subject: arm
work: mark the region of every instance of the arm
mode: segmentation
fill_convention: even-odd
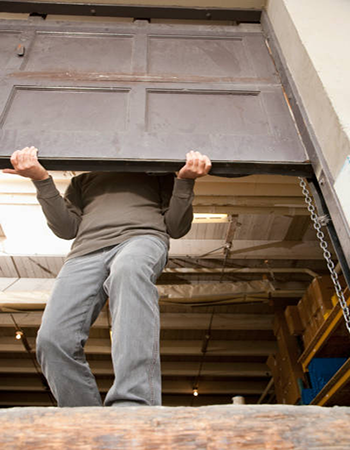
[[[172,195],[170,199],[165,199],[164,203],[170,205],[164,211],[164,217],[168,232],[171,237],[176,239],[182,237],[190,230],[193,218],[193,212],[192,203],[194,196],[193,189],[196,178],[204,176],[208,173],[211,167],[211,163],[208,157],[197,152],[192,151],[186,155],[187,157],[186,163],[180,170],[175,180]]]
[[[55,235],[63,239],[72,239],[76,237],[82,217],[82,212],[79,183],[73,178],[65,193],[63,198],[57,189],[51,177],[47,179],[39,181],[32,180],[37,190],[37,198],[41,206],[47,221],[49,228],[53,231]]]
[[[57,236],[64,239],[71,239],[76,236],[81,220],[82,211],[80,197],[80,190],[75,180],[71,182],[63,199],[55,185],[52,179],[44,167],[38,162],[37,155],[38,150],[34,147],[26,147],[20,151],[18,150],[12,154],[11,161],[14,169],[4,169],[3,173],[16,174],[28,178],[32,180],[37,190],[37,197],[40,204],[46,217],[48,225]]]
[[[161,188],[162,196],[162,211],[164,215],[164,219],[168,233],[172,238],[177,239],[185,235],[190,230],[193,218],[193,212],[192,203],[194,196],[193,190],[194,180],[185,180],[175,179],[171,186],[164,186]],[[167,177],[166,181],[168,182],[169,178]]]

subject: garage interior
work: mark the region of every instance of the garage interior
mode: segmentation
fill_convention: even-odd
[[[305,330],[302,324],[295,330],[283,329],[283,335],[277,328],[281,323],[286,326],[285,310],[297,304],[317,277],[328,278],[328,271],[297,177],[253,175],[248,177],[230,178],[208,176],[196,182],[194,208],[197,217],[186,237],[172,242],[169,263],[158,281],[162,327],[161,336],[161,349],[163,384],[163,405],[168,406],[195,406],[232,403],[232,397],[243,396],[246,403],[299,403],[301,398],[300,381],[305,388],[310,388],[308,374],[303,371],[299,357],[318,343],[314,339],[321,326],[329,333],[330,324],[325,325],[324,319],[340,310],[335,300],[333,313],[329,286],[311,318]],[[35,338],[52,284],[64,260],[64,256],[26,256],[1,254],[1,304],[0,371],[1,407],[24,406],[50,406],[54,400],[47,390],[33,360],[35,353]],[[92,329],[86,348],[89,362],[104,396],[114,379],[110,356],[109,318],[106,307]],[[30,223],[30,211],[37,207],[34,190],[28,180],[1,175],[1,204],[8,211],[19,210],[23,220]],[[345,358],[349,351],[349,340],[344,321],[341,317],[316,356]],[[52,172],[62,192],[72,174],[68,172]],[[273,365],[277,356],[286,364],[283,375],[279,375]],[[337,404],[347,405],[350,397],[345,394],[346,386],[342,385]],[[276,392],[275,382],[283,379],[285,385]],[[16,331],[23,332],[22,339],[16,339]],[[199,396],[192,395],[196,388]]]
[[[161,317],[161,348],[164,406],[194,406],[230,404],[243,401],[248,404],[304,404],[350,406],[350,345],[349,334],[330,280],[328,269],[297,177],[288,173],[288,164],[283,169],[285,175],[260,173],[257,165],[253,174],[238,176],[209,176],[196,182],[194,206],[195,218],[191,231],[179,240],[171,242],[169,263],[158,281]],[[10,235],[21,235],[20,240],[31,240],[25,229],[30,230],[31,214],[40,217],[33,187],[28,180],[0,175],[1,233],[2,252],[0,256],[1,309],[0,322],[0,407],[27,406],[54,406],[55,402],[45,383],[35,359],[35,338],[53,281],[64,261],[64,254],[29,254],[9,251]],[[86,348],[88,359],[103,397],[114,380],[110,356],[110,331],[108,311],[106,307],[92,328]],[[80,171],[64,170],[51,172],[62,193],[71,177]],[[337,258],[326,231],[325,238],[335,263]],[[58,19],[49,15],[25,19],[35,21]],[[339,263],[336,267],[343,287],[342,269]],[[9,216],[17,217],[16,224],[10,221]],[[349,305],[349,289],[344,294]],[[40,243],[40,233],[34,242]]]

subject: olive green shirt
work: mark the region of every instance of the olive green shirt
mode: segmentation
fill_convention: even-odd
[[[158,236],[169,246],[169,236],[173,238],[180,238],[188,232],[191,226],[193,216],[192,207],[194,180],[186,179],[174,179],[174,174],[158,175],[152,175],[140,173],[91,172],[73,177],[63,197],[59,193],[51,177],[41,181],[34,181],[37,191],[37,197],[45,215],[50,228],[58,237],[69,240],[75,238],[67,258],[79,256],[107,247],[118,244],[132,237],[148,234]]]

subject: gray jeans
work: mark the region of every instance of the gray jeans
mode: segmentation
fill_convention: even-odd
[[[161,377],[159,351],[159,334],[160,328],[158,300],[158,292],[154,284],[164,268],[167,258],[167,248],[165,242],[154,236],[146,235],[132,238],[116,246],[103,249],[83,256],[70,259],[65,263],[56,280],[54,288],[43,315],[42,323],[37,336],[37,358],[46,378],[59,406],[101,406],[102,402],[95,379],[85,358],[84,347],[88,337],[90,328],[109,296],[112,327],[112,357],[115,379],[105,399],[105,406],[161,405]]]

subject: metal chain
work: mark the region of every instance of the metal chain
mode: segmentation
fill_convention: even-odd
[[[321,226],[320,219],[317,214],[305,181],[299,176],[300,184],[302,188],[302,192],[305,197],[305,201],[307,205],[308,211],[310,212],[314,227],[317,232],[317,237],[320,242],[320,246],[323,251],[323,255],[327,263],[328,268],[334,285],[336,294],[343,312],[344,317],[346,326],[350,334],[350,311],[346,301],[344,295],[342,288],[339,282],[339,278],[336,272],[334,263],[331,258],[332,258],[331,254],[328,249],[328,245],[324,238],[324,234],[321,230]]]

